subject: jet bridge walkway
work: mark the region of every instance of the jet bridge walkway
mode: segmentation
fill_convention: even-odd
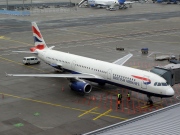
[[[84,5],[82,4],[87,4],[87,0],[82,0],[78,3],[78,7],[82,7]]]
[[[169,64],[165,66],[160,67],[162,66],[156,66],[151,70],[149,71],[159,75],[164,78],[167,82],[169,84],[172,86],[176,84],[180,83],[180,64]]]

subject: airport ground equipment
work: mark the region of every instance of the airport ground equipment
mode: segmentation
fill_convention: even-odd
[[[141,50],[142,54],[148,54],[148,48],[142,48]]]
[[[123,51],[124,51],[124,48],[120,47],[116,47],[116,50]]]
[[[169,60],[170,63],[179,64],[180,64],[180,61],[176,60]]]
[[[169,60],[176,60],[176,56],[172,55],[166,55],[156,56],[155,54],[155,59],[156,61]]]
[[[169,64],[165,66],[160,67],[162,66],[156,66],[151,70],[149,71],[159,75],[160,76],[164,78],[167,82],[169,84],[172,86],[176,84],[180,83],[180,64]]]

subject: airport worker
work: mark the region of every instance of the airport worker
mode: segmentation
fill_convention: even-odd
[[[121,100],[122,98],[122,94],[118,94],[118,100]]]
[[[118,108],[119,109],[120,109],[120,105],[121,101],[120,99],[117,100]]]
[[[127,96],[127,100],[130,101],[130,93],[128,92]]]

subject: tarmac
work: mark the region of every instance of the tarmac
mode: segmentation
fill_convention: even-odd
[[[64,135],[81,134],[138,116],[179,102],[180,88],[179,84],[174,85],[175,94],[173,97],[160,99],[153,96],[154,106],[146,105],[147,98],[146,95],[131,91],[131,102],[127,102],[126,95],[131,90],[110,85],[100,86],[96,83],[92,83],[93,89],[90,94],[83,96],[69,89],[69,80],[62,78],[45,78],[11,77],[6,77],[6,73],[28,73],[32,74],[47,73],[56,73],[53,68],[47,65],[43,61],[39,64],[35,65],[23,65],[22,61],[24,56],[31,56],[31,54],[17,53],[12,51],[22,50],[24,51],[33,46],[33,39],[31,29],[31,21],[36,21],[48,46],[55,46],[54,49],[75,54],[105,61],[112,62],[124,56],[129,53],[133,53],[133,57],[125,63],[125,66],[146,70],[148,71],[157,65],[163,66],[168,64],[168,61],[155,61],[154,58],[155,55],[173,54],[179,58],[180,40],[180,19],[179,15],[180,11],[179,5],[172,5],[145,3],[135,3],[132,8],[126,10],[112,11],[107,11],[104,9],[96,9],[86,8],[70,9],[63,8],[63,11],[59,9],[49,9],[41,10],[35,9],[31,11],[31,16],[16,16],[0,15],[0,70],[0,134],[3,135],[58,135],[62,134]],[[117,94],[122,92],[123,96],[121,108],[117,110]],[[140,49],[145,47],[149,48],[149,54],[142,54]],[[117,46],[126,49],[123,51],[116,51]]]

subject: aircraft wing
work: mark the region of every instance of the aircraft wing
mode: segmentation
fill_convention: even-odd
[[[125,56],[113,62],[113,63],[118,65],[122,65],[133,56],[133,54],[129,54]]]
[[[12,51],[12,52],[25,53],[37,54],[37,52],[25,51]]]
[[[96,78],[97,79],[103,79],[100,77],[95,75],[87,74],[7,74],[6,72],[6,76],[9,76],[14,77],[12,76],[17,77],[48,77],[63,78],[81,78],[92,79]]]

